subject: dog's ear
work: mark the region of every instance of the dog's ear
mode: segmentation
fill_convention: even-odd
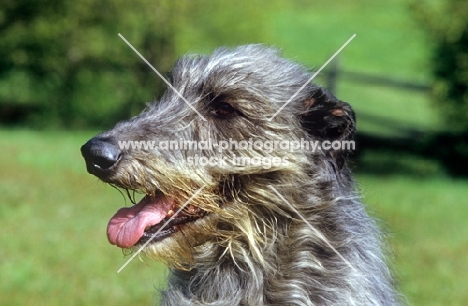
[[[326,140],[331,142],[336,141],[340,141],[353,140],[356,126],[355,121],[355,116],[354,112],[349,104],[341,101],[321,87],[315,87],[309,96],[302,102],[301,125],[307,133],[322,142]],[[331,158],[335,159],[337,166],[342,167],[349,152],[346,148],[341,147],[340,149],[332,149],[325,152]]]

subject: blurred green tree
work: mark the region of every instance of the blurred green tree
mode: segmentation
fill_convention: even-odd
[[[415,16],[427,33],[433,48],[431,62],[432,71],[434,79],[433,90],[433,99],[435,104],[442,113],[447,129],[453,131],[468,131],[468,1],[464,0],[446,0],[444,1],[418,1],[413,2],[411,8]]]
[[[266,18],[269,5],[266,0],[254,2],[246,0],[232,1],[202,0],[198,1],[144,0],[125,1],[121,0],[84,0],[76,1],[54,0],[3,0],[0,9],[0,121],[39,127],[109,127],[116,121],[138,113],[144,106],[144,102],[152,100],[160,94],[164,85],[150,69],[116,34],[121,33],[161,72],[168,71],[176,58],[181,53],[191,49],[191,44],[196,43],[207,51],[218,45],[226,45],[260,41],[264,34],[262,21]]]

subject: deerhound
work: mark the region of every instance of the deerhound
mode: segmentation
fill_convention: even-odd
[[[168,286],[161,293],[162,305],[396,305],[399,299],[383,254],[381,235],[375,221],[366,212],[355,189],[355,184],[346,163],[350,148],[342,148],[338,142],[351,142],[355,131],[355,117],[352,108],[320,87],[309,82],[312,74],[301,65],[281,57],[278,50],[260,45],[249,45],[233,48],[220,48],[207,56],[191,55],[183,57],[176,63],[170,78],[170,87],[159,101],[148,105],[142,113],[89,140],[81,149],[88,171],[107,183],[126,191],[133,202],[135,191],[145,195],[138,204],[119,209],[109,222],[107,232],[109,243],[134,251],[146,244],[143,251],[147,256],[165,262],[170,268]]]

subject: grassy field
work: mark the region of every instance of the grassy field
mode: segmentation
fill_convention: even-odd
[[[155,287],[163,287],[166,270],[158,264],[148,261],[134,261],[119,274],[115,273],[126,260],[120,250],[107,242],[105,232],[107,222],[119,207],[125,204],[125,199],[115,190],[87,174],[78,148],[94,133],[8,131],[2,130],[0,134],[0,191],[2,198],[0,209],[0,222],[2,229],[0,255],[2,259],[0,263],[0,295],[4,305],[142,305],[150,305]],[[468,227],[466,223],[468,212],[466,208],[468,196],[467,181],[436,177],[387,176],[359,175],[358,179],[366,202],[371,213],[381,219],[388,233],[394,250],[395,271],[402,290],[413,305],[467,305],[468,301],[466,276],[468,272]]]
[[[0,222],[2,229],[0,254],[2,259],[0,266],[0,294],[3,305],[115,305],[150,304],[155,287],[164,277],[165,272],[153,263],[144,264],[136,260],[119,274],[115,273],[126,260],[119,249],[110,245],[106,238],[106,226],[109,219],[125,201],[119,193],[86,174],[79,148],[92,133],[59,133],[9,132],[1,131],[0,136],[1,150],[0,159],[2,206],[0,204]]]

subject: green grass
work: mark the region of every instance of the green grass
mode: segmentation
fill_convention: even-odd
[[[153,262],[142,263],[136,260],[120,273],[115,273],[126,260],[119,249],[110,245],[105,237],[107,221],[125,201],[119,193],[90,176],[86,172],[78,147],[94,133],[79,133],[53,132],[43,133],[24,131],[11,132],[0,131],[0,152],[0,191],[2,198],[0,209],[0,222],[2,230],[0,254],[1,262],[0,294],[3,305],[116,305],[151,304],[154,288],[163,284],[165,270]]]
[[[0,272],[0,295],[4,305],[115,305],[150,304],[156,287],[164,286],[166,271],[161,265],[147,260],[143,262],[136,260],[120,273],[115,273],[126,260],[119,249],[110,245],[107,241],[105,231],[108,219],[126,202],[118,192],[87,174],[78,148],[95,133],[10,131],[0,131],[0,157],[2,206],[0,204],[0,221],[3,233],[0,237]],[[392,235],[390,240],[395,252],[395,271],[403,292],[413,305],[468,305],[468,298],[466,294],[468,266],[468,233],[466,204],[468,196],[467,181],[438,177],[386,176],[359,175],[358,179],[371,213],[381,219],[386,229]]]
[[[422,30],[413,22],[407,6],[408,0],[399,0],[384,2],[379,2],[370,0],[350,1],[341,1],[334,4],[324,0],[319,0],[305,6],[294,6],[290,9],[279,12],[271,20],[271,42],[285,50],[285,56],[296,58],[309,64],[319,67],[355,33],[355,38],[339,55],[341,63],[346,69],[386,75],[393,77],[421,80],[427,79],[426,60],[429,53],[427,49],[423,48],[424,39]]]
[[[468,284],[466,277],[468,271],[468,259],[466,255],[468,251],[468,227],[466,223],[468,212],[466,208],[468,195],[467,181],[436,177],[432,178],[420,179],[408,177],[388,177],[360,176],[359,180],[365,199],[372,212],[382,220],[391,236],[391,240],[394,250],[396,267],[395,271],[402,290],[412,305],[468,305],[468,296],[465,291]]]

